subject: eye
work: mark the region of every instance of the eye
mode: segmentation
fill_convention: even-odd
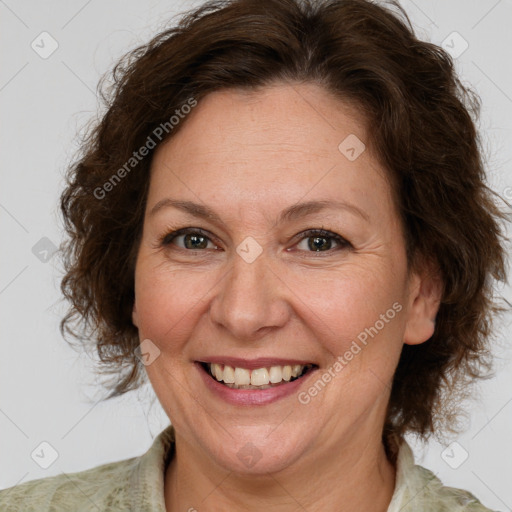
[[[187,250],[218,249],[206,232],[199,228],[183,228],[171,232],[163,236],[160,241],[161,245],[168,246],[172,244],[177,246],[181,249]],[[301,250],[308,252],[327,252],[332,251],[333,245],[337,245],[340,249],[352,247],[350,243],[339,235],[333,232],[322,229],[310,229],[300,234],[301,240],[297,246]],[[303,247],[299,246],[303,243]]]
[[[305,244],[302,248],[302,250],[317,252],[327,252],[331,250],[333,245],[333,241],[338,245],[340,249],[347,248],[352,246],[349,242],[339,235],[335,233],[321,229],[312,229],[301,233],[302,237],[301,242],[296,245]]]
[[[165,246],[172,244],[176,245],[182,249],[189,250],[194,250],[212,248],[218,248],[211,240],[204,231],[198,228],[184,228],[172,232],[164,236],[161,241],[161,244]],[[181,239],[181,243],[175,242]],[[209,242],[212,246],[208,246]]]

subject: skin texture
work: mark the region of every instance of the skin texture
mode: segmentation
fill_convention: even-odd
[[[317,84],[277,84],[256,91],[224,90],[208,94],[188,116],[177,135],[158,148],[153,161],[143,234],[136,264],[133,322],[139,329],[140,340],[150,339],[162,353],[146,368],[152,386],[176,430],[176,453],[165,474],[165,499],[167,510],[268,510],[386,511],[394,489],[395,469],[386,457],[381,438],[390,387],[403,343],[420,344],[432,335],[441,292],[439,280],[424,272],[408,274],[403,235],[385,172],[372,153],[361,116]],[[193,361],[221,355],[251,359],[262,357],[290,358],[313,362],[320,368],[298,391],[307,390],[348,348],[363,330],[375,324],[397,302],[403,309],[307,404],[301,404],[295,394],[264,406],[234,406],[215,396],[205,385]],[[278,224],[279,213],[295,203],[313,200],[337,200],[352,204],[364,212],[368,220],[346,209],[329,209]],[[194,201],[214,209],[224,224],[192,216],[173,207],[164,207],[152,216],[150,210],[164,198]],[[182,235],[166,246],[159,239],[178,228],[202,228],[209,237],[206,249],[186,249]],[[333,239],[321,239],[322,251],[316,252],[301,232],[323,228],[341,236],[352,245],[341,246]],[[366,143],[366,149],[352,162],[337,147],[351,133]],[[262,253],[250,264],[235,249],[250,235],[262,247]],[[249,442],[261,457],[251,468],[236,455]]]

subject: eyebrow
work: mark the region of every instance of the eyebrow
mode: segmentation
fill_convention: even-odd
[[[279,223],[286,221],[290,221],[316,213],[326,209],[338,209],[347,211],[364,219],[365,221],[370,222],[368,214],[359,208],[352,204],[340,201],[328,200],[317,200],[298,203],[289,207],[282,211],[279,217]],[[224,226],[225,224],[217,213],[210,208],[204,205],[190,201],[178,200],[169,198],[165,198],[154,205],[149,214],[151,217],[164,208],[173,207],[197,217],[216,222]]]

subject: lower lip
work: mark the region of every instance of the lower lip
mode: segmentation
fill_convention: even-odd
[[[273,387],[259,390],[237,389],[231,388],[220,383],[209,375],[200,363],[195,362],[201,377],[210,391],[225,401],[235,405],[264,405],[272,403],[280,399],[296,393],[298,389],[316,370],[310,370],[306,375],[288,383]]]

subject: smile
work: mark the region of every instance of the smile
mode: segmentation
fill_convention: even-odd
[[[257,390],[261,390],[283,385],[289,382],[292,382],[302,377],[309,371],[313,369],[314,364],[299,365],[301,364],[287,365],[276,365],[252,369],[240,367],[234,367],[226,364],[214,363],[202,363],[203,369],[213,378],[220,383],[232,389]]]
[[[312,375],[319,369],[318,365],[307,360],[296,360],[271,357],[263,357],[255,359],[248,359],[221,355],[206,357],[201,360],[193,361],[202,381],[210,394],[223,402],[237,406],[260,406],[267,405],[297,394],[302,387],[306,385]]]

